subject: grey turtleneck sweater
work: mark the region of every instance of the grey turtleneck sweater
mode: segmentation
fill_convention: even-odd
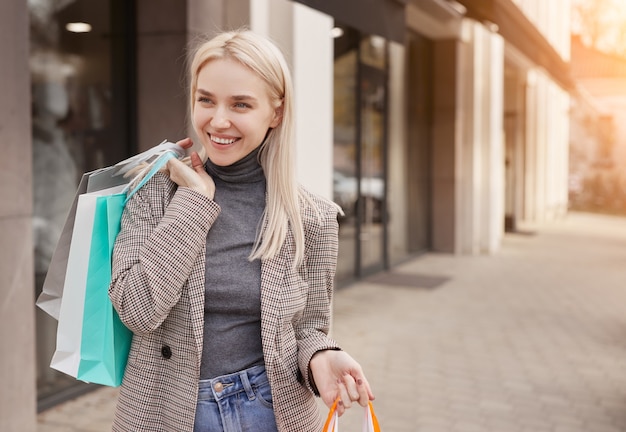
[[[258,148],[235,164],[225,167],[217,166],[207,161],[206,168],[216,184],[215,201],[221,208],[221,212],[208,233],[206,253],[204,339],[200,379],[207,379],[245,369],[264,362],[261,341],[260,310],[260,279],[261,265],[260,260],[248,261],[252,250],[265,206],[266,181],[263,170],[258,161]]]

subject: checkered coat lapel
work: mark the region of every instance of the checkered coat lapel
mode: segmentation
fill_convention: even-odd
[[[219,206],[184,187],[180,190],[164,175],[155,175],[128,204],[122,220],[122,229],[116,243],[110,296],[123,321],[134,333],[128,364],[120,394],[112,431],[189,432],[193,430],[202,347],[204,306],[204,285],[206,234],[219,214]],[[272,259],[261,261],[261,329],[265,363],[272,390],[275,414],[279,432],[313,432],[321,429],[321,419],[309,380],[308,364],[313,354],[319,350],[337,348],[337,344],[327,336],[330,319],[330,308],[337,251],[337,212],[334,206],[308,192],[302,191],[322,209],[320,215],[305,203],[302,208],[305,231],[305,264],[298,269],[293,269],[294,239],[290,231],[279,254]]]

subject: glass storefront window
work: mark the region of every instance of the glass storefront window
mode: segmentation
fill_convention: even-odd
[[[385,191],[386,129],[385,125],[386,105],[386,77],[383,71],[363,65],[361,69],[361,97],[360,116],[361,120],[360,165],[359,231],[360,254],[360,266],[362,271],[369,272],[380,269],[384,266],[385,252],[384,232]]]
[[[343,208],[344,216],[340,217],[339,236],[339,257],[337,269],[337,280],[349,280],[354,276],[356,259],[355,239],[356,227],[356,209],[358,193],[356,161],[357,153],[357,136],[356,89],[358,49],[353,33],[347,32],[335,44],[334,79],[334,170],[333,174],[334,192],[334,200]]]
[[[32,92],[33,184],[33,219],[36,296],[39,295],[49,264],[82,173],[111,164],[129,155],[128,99],[129,93],[121,83],[125,82],[128,53],[121,49],[121,39],[128,38],[129,20],[123,0],[29,0],[30,24],[30,63]],[[56,345],[56,321],[37,308],[37,385],[40,402],[80,385],[77,381],[50,368],[49,364]]]
[[[346,214],[340,221],[340,240],[337,279],[340,284],[404,262],[410,256],[430,249],[431,211],[431,180],[432,42],[421,36],[410,34],[406,45],[390,42],[380,36],[364,34],[348,26],[337,24],[335,33],[334,98],[334,200],[343,207]]]
[[[382,71],[385,71],[386,65],[386,49],[387,45],[386,41],[383,37],[375,35],[371,35],[362,38],[360,45],[361,55],[361,62],[368,66],[376,68]]]
[[[334,200],[344,208],[345,216],[340,219],[337,280],[342,282],[382,268],[385,260],[385,234],[384,217],[385,213],[386,83],[387,42],[382,37],[365,35],[344,25],[335,40],[334,85]]]

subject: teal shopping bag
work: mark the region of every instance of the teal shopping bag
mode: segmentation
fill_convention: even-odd
[[[108,290],[111,280],[111,260],[115,239],[120,230],[121,219],[125,201],[127,198],[125,192],[111,195],[91,197],[95,200],[95,209],[86,285],[80,349],[80,361],[76,378],[84,381],[111,386],[119,386],[123,378],[133,333],[123,325],[108,296]]]

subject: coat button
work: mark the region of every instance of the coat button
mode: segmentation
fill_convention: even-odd
[[[172,355],[172,352],[170,347],[166,345],[164,345],[161,350],[161,352],[162,356],[166,359],[170,359]]]

